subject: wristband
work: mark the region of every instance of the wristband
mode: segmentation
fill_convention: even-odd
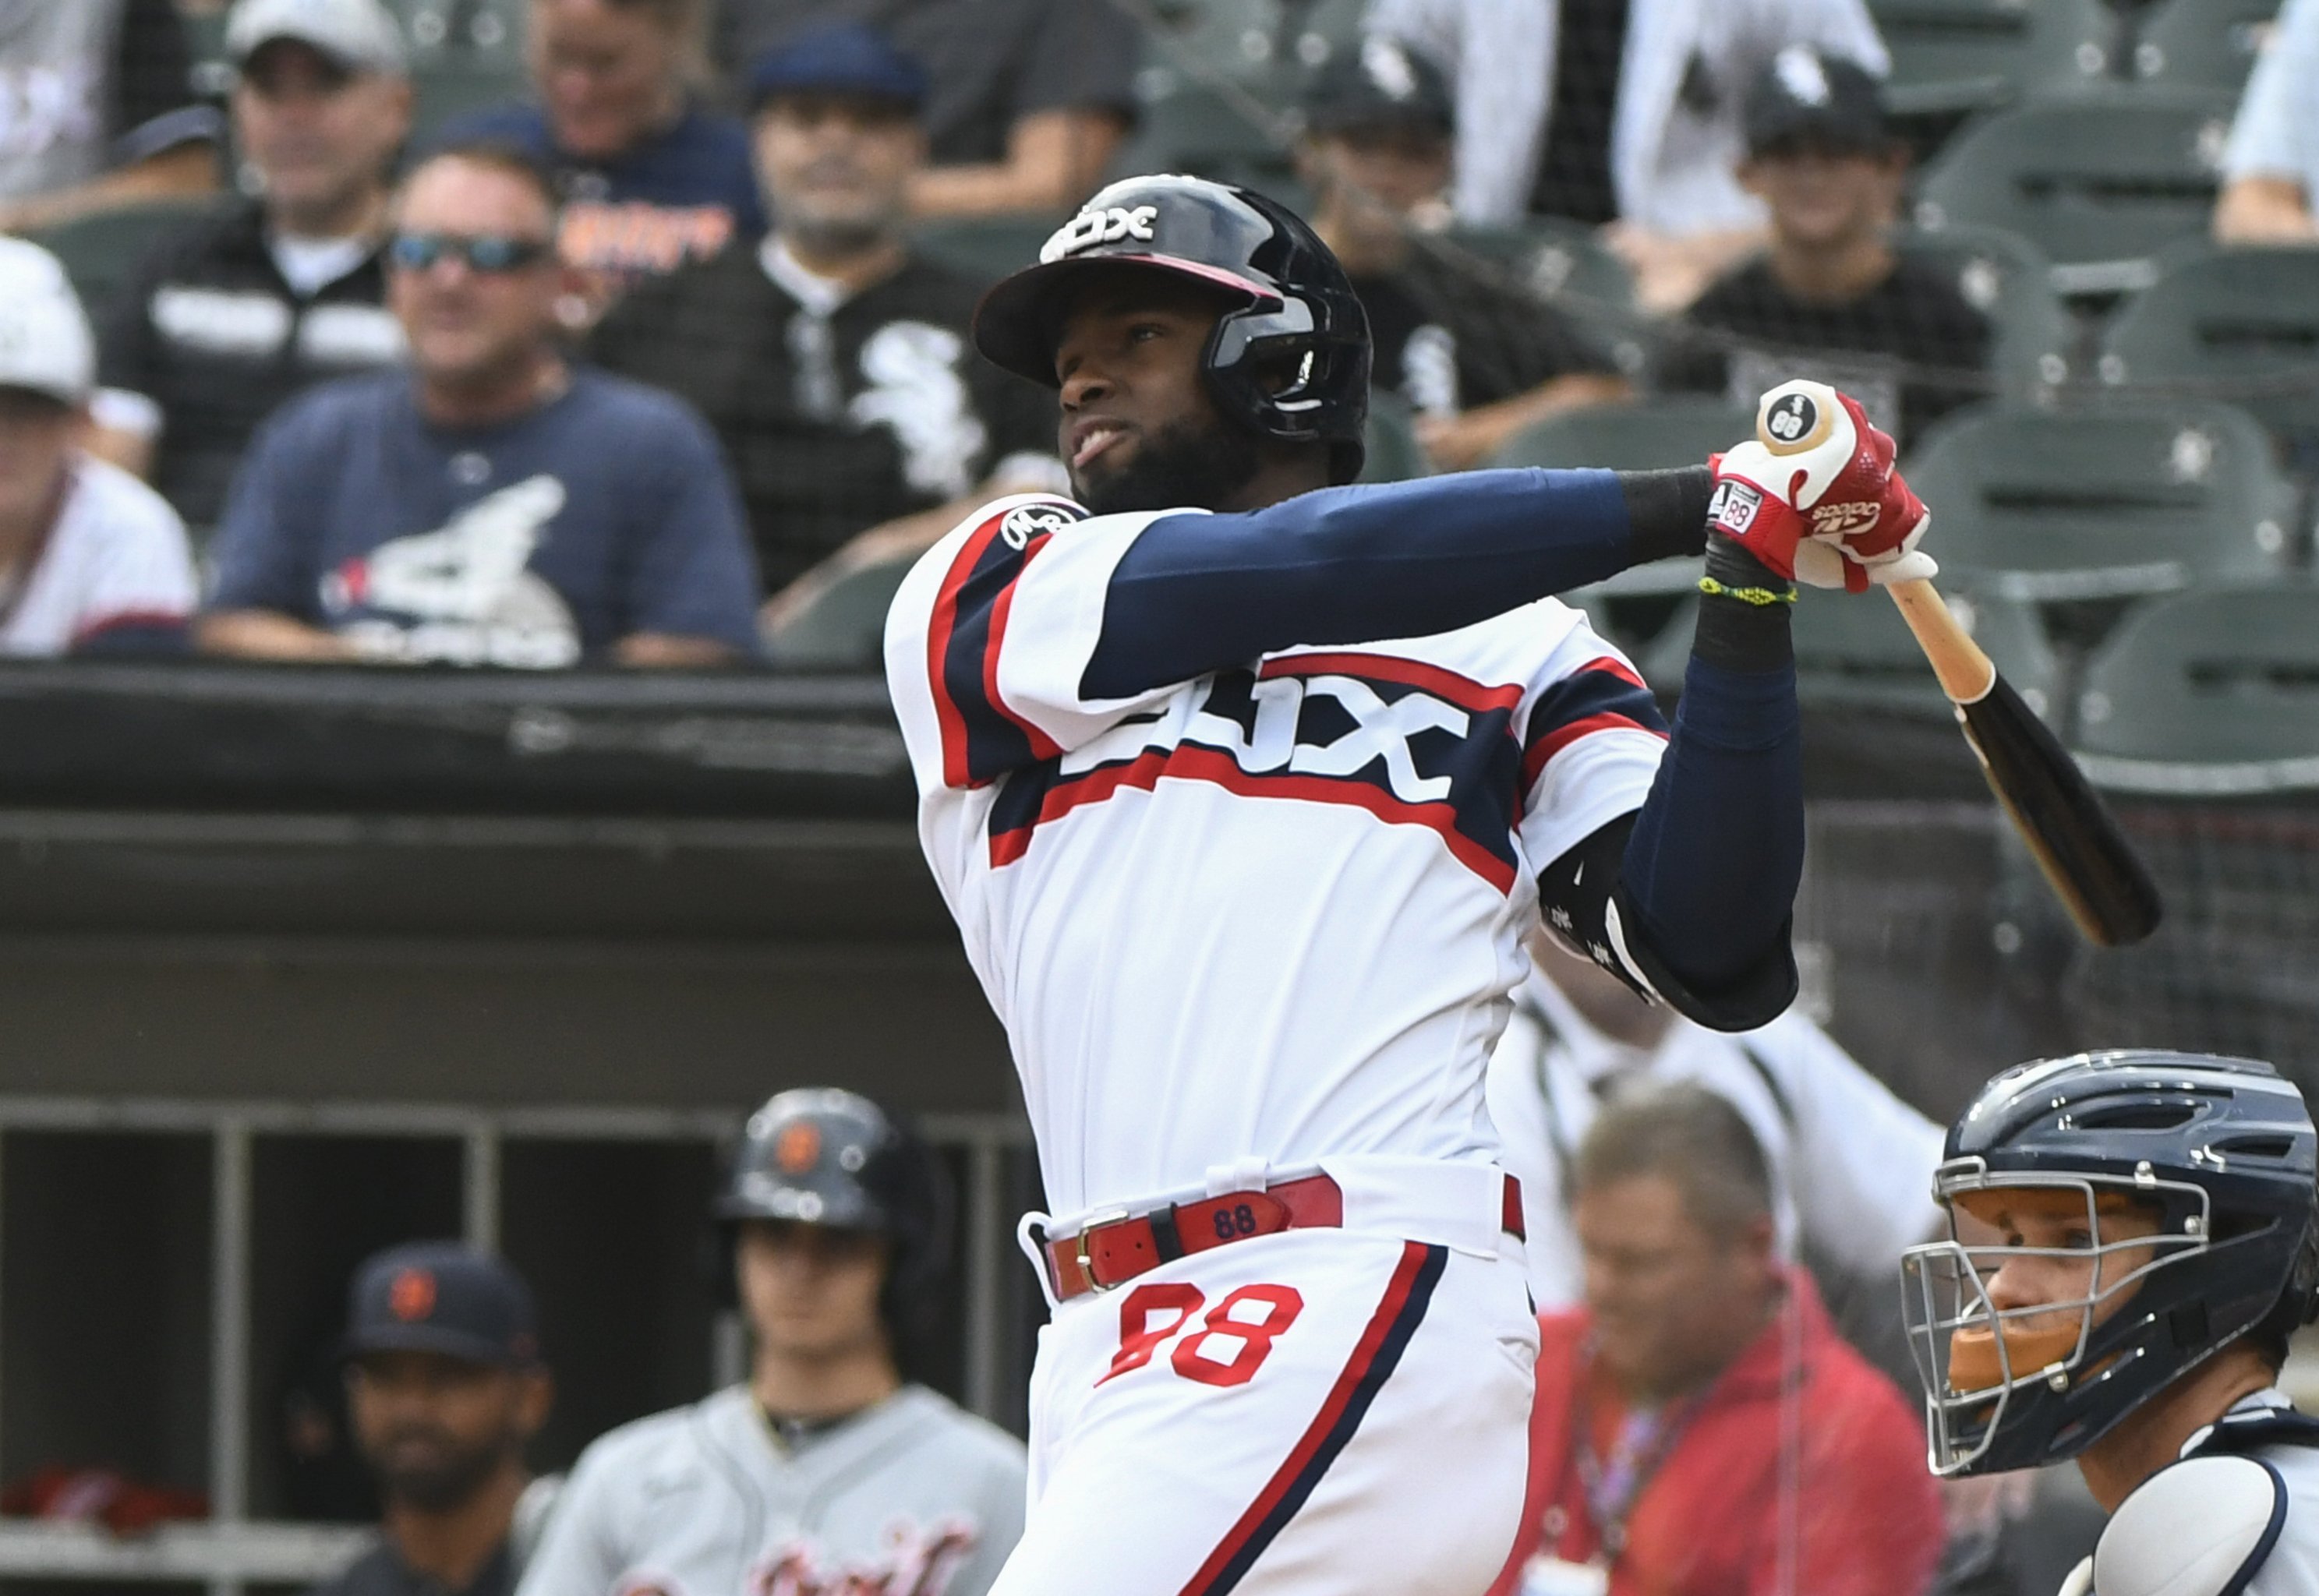
[[[1700,583],[1702,596],[1692,650],[1694,658],[1735,672],[1771,672],[1792,666],[1793,654],[1790,621],[1795,588],[1737,543],[1720,536],[1710,538],[1706,573]]]

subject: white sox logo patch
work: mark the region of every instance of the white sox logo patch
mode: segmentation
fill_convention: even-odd
[[[1117,207],[1087,210],[1056,230],[1040,249],[1041,262],[1050,263],[1097,246],[1130,240],[1147,242],[1153,240],[1157,207],[1146,205],[1131,209]]]

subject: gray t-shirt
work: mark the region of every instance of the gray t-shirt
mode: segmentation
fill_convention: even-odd
[[[59,190],[84,183],[115,165],[132,162],[188,140],[215,138],[223,126],[216,109],[200,104],[191,92],[182,25],[167,0],[0,0],[0,197],[16,197]]]
[[[2246,86],[2221,162],[2225,178],[2257,176],[2285,178],[2300,183],[2307,199],[2319,203],[2319,0],[2287,0]]]
[[[745,1596],[746,1591],[875,1591],[885,1596],[983,1596],[1020,1535],[1024,1510],[1024,1449],[1011,1436],[916,1385],[790,1449],[776,1438],[744,1385],[612,1430],[590,1446],[571,1474],[517,1596]]]

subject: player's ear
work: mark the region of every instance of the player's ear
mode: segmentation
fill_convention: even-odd
[[[555,1387],[553,1374],[544,1366],[535,1366],[518,1372],[516,1425],[520,1436],[528,1440],[544,1427],[554,1405]]]

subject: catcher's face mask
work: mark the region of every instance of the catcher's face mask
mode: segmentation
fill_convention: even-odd
[[[2017,1393],[2043,1384],[2057,1393],[2101,1372],[2116,1348],[2099,1332],[2129,1308],[2149,1275],[2207,1247],[2206,1194],[2195,1185],[2099,1176],[1987,1173],[1977,1159],[1959,1159],[1936,1176],[1936,1195],[1949,1214],[1952,1240],[1912,1248],[1903,1257],[1903,1305],[1913,1355],[1927,1394],[1932,1469],[1941,1475],[1966,1472],[1998,1438]],[[2170,1231],[2164,1215],[2182,1215]]]

